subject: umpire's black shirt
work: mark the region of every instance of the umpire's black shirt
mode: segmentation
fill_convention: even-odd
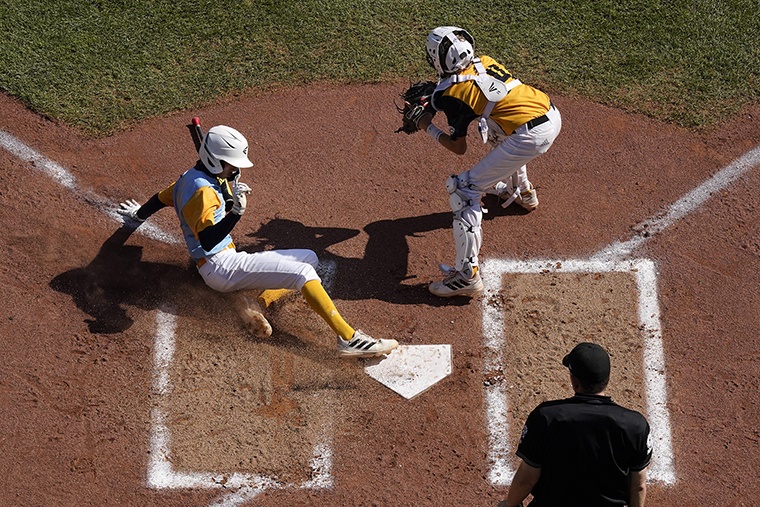
[[[530,506],[549,507],[601,507],[626,505],[629,500],[629,472],[643,470],[649,463],[652,451],[648,444],[649,426],[645,418],[638,412],[619,406],[606,396],[577,394],[571,398],[542,403],[531,412],[524,426],[516,454],[529,465],[541,469],[541,476],[532,491],[534,499]]]

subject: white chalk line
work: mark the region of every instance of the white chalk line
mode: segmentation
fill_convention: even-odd
[[[593,256],[592,259],[613,259],[624,258],[631,255],[631,253],[654,235],[659,233],[683,217],[699,208],[714,194],[729,187],[732,183],[749,171],[760,164],[760,146],[758,146],[733,161],[700,185],[669,206],[665,211],[654,217],[640,223],[636,228],[638,235],[626,241],[613,243]]]
[[[639,235],[624,242],[614,242],[591,258],[612,260],[626,257],[650,238],[700,206],[715,192],[725,188],[742,175],[760,163],[760,145],[738,159],[672,205],[660,216],[641,223]],[[664,355],[659,324],[659,309],[656,297],[656,280],[650,291],[640,291],[642,300],[650,301],[644,294],[654,294],[653,303],[639,302],[639,316],[646,331],[645,344],[645,364],[649,365],[646,376],[647,385],[660,385],[660,396],[647,396],[648,412],[657,414],[662,423],[653,431],[661,446],[670,447],[670,426],[667,417],[664,366]],[[489,434],[491,469],[488,475],[494,485],[508,485],[514,472],[506,456],[509,452],[506,389],[497,382],[486,390],[486,407],[489,417]],[[155,422],[151,437],[152,452],[149,467],[149,481],[154,480],[157,487],[168,483],[170,488],[174,479],[179,478],[178,487],[191,487],[198,479],[195,474],[179,474],[173,471],[168,460],[168,434],[161,409],[154,408],[151,419]],[[60,165],[40,154],[10,134],[0,130],[0,146],[45,173],[70,190],[77,190],[75,178]],[[486,347],[489,353],[486,363],[486,372],[503,363],[504,331],[503,321],[497,312],[484,305],[483,324]],[[238,491],[221,498],[215,505],[237,505],[257,495],[263,484],[259,478],[249,476],[242,480],[239,474],[233,478],[240,484]],[[327,447],[315,453],[315,465],[319,471],[327,470],[327,475],[317,473],[315,481],[318,487],[333,483],[330,473],[331,450]],[[658,472],[653,462],[650,477],[669,483],[676,481],[671,450],[667,459],[656,459],[661,465]],[[175,237],[150,224],[143,224],[138,231],[151,238],[168,243],[181,243]],[[124,223],[124,219],[114,210],[110,201],[85,191],[89,201],[117,221]],[[157,354],[156,361],[157,374],[156,385],[168,388],[168,374],[161,374],[160,358]],[[501,276],[493,277],[491,273],[483,278],[488,292],[495,293]],[[216,483],[214,474],[201,474],[203,487]],[[550,264],[560,262],[566,266],[574,261],[544,261]],[[542,261],[526,263],[531,266]]]
[[[0,129],[0,146],[23,161],[28,162],[37,170],[47,175],[62,186],[74,193],[77,198],[83,200],[94,207],[102,211],[116,222],[125,223],[125,219],[115,211],[116,207],[112,202],[88,189],[83,188],[78,185],[76,179],[67,169],[36,151],[14,136]],[[143,223],[136,231],[149,238],[171,244],[183,244],[182,240],[175,235],[169,233],[150,223]]]
[[[37,169],[43,171],[64,187],[72,190],[76,190],[76,179],[68,171],[58,164],[44,156],[24,143],[14,136],[4,131],[0,130],[0,145],[21,160],[31,163]]]
[[[483,263],[483,280],[486,287],[486,296],[483,300],[483,326],[487,351],[486,372],[501,368],[505,364],[504,353],[508,350],[507,331],[504,324],[503,313],[489,304],[490,298],[498,293],[503,275],[509,273],[537,274],[544,272],[570,273],[575,272],[594,273],[617,272],[631,272],[636,279],[638,290],[638,314],[645,331],[642,337],[645,390],[654,451],[654,455],[648,471],[649,480],[670,484],[675,483],[675,475],[669,416],[666,405],[666,389],[662,340],[662,334],[660,328],[655,269],[654,263],[648,260],[609,261],[589,260],[547,260],[517,261],[490,259]],[[485,397],[489,436],[489,480],[496,486],[509,486],[514,470],[510,457],[515,452],[509,443],[509,423],[507,393],[503,381],[486,386]]]
[[[648,418],[650,422],[650,433],[654,450],[658,453],[653,457],[647,474],[654,480],[670,485],[676,483],[675,465],[672,444],[670,419],[667,407],[667,389],[665,359],[660,320],[659,300],[657,290],[657,276],[654,262],[642,259],[638,262],[639,268],[635,271],[639,293],[638,315],[644,335],[643,346],[645,383],[648,388],[646,397]]]
[[[174,469],[171,458],[171,433],[166,423],[166,398],[171,394],[172,388],[169,372],[175,352],[176,317],[170,310],[158,311],[156,318],[156,331],[154,343],[154,374],[152,392],[156,399],[151,410],[150,449],[147,471],[147,484],[152,489],[222,489],[229,490],[211,503],[209,507],[233,507],[251,500],[267,489],[282,489],[294,487],[313,489],[331,488],[333,484],[332,471],[332,451],[327,437],[323,435],[322,441],[315,445],[310,463],[311,472],[310,479],[299,485],[280,482],[272,478],[257,474],[205,472],[182,472]]]
[[[489,297],[498,294],[503,273],[537,273],[543,270],[569,272],[633,271],[636,275],[639,294],[638,314],[643,330],[645,381],[647,388],[647,411],[651,421],[652,435],[656,448],[656,453],[649,470],[650,479],[673,485],[676,479],[669,417],[667,409],[667,386],[655,267],[653,262],[648,260],[622,261],[644,243],[680,219],[702,206],[713,194],[726,188],[743,175],[760,164],[760,145],[733,161],[699,186],[689,192],[657,216],[644,221],[636,227],[638,235],[626,241],[614,242],[587,260],[541,260],[519,261],[491,259],[484,262],[483,278],[486,296],[483,300],[482,325],[487,356],[484,369],[485,373],[496,371],[504,364],[504,353],[506,349],[506,332],[502,312],[488,304]],[[495,485],[510,485],[514,471],[509,457],[513,450],[509,444],[508,406],[505,387],[498,381],[486,387],[485,399],[489,436],[489,479]]]

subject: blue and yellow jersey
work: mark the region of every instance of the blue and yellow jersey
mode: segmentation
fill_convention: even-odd
[[[454,84],[445,90],[436,92],[433,98],[433,104],[436,109],[445,113],[450,127],[452,139],[466,136],[469,124],[483,113],[488,101],[475,82],[471,80]],[[489,117],[493,121],[499,125],[506,135],[512,134],[516,128],[533,119],[544,115],[550,108],[550,99],[545,93],[528,85],[520,84],[515,87],[502,99],[496,103]],[[484,55],[479,58],[486,70],[487,74],[505,83],[509,83],[515,79],[507,69],[489,56]],[[460,73],[478,75],[473,64]]]
[[[175,182],[165,189],[158,193],[158,198],[163,204],[174,207],[178,217],[189,252],[192,258],[197,261],[234,245],[231,237],[228,233],[210,252],[203,249],[198,238],[199,232],[220,222],[225,216],[224,198],[222,193],[220,180],[194,168],[187,171]]]

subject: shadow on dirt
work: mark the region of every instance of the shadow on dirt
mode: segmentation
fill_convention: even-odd
[[[54,290],[70,295],[78,308],[91,317],[85,320],[92,334],[117,334],[127,331],[134,323],[126,309],[131,306],[147,311],[159,309],[182,316],[195,318],[205,324],[195,331],[197,339],[220,340],[231,330],[247,334],[233,302],[235,293],[220,293],[207,287],[191,263],[184,267],[168,264],[142,261],[142,247],[125,244],[135,229],[131,226],[124,225],[113,233],[104,243],[96,256],[86,267],[67,271],[55,277],[49,284]],[[333,340],[322,339],[326,334],[332,336],[328,326],[313,313],[299,296],[295,301],[300,308],[285,308],[282,317],[285,325],[276,321],[271,322],[275,330],[271,339],[262,341],[310,360],[318,359],[335,371],[345,367],[345,361],[336,355]],[[289,319],[298,322],[300,326],[293,329],[287,327]],[[293,315],[301,315],[296,319],[292,319]]]
[[[354,229],[309,227],[295,221],[284,219],[275,219],[265,224],[257,231],[248,236],[258,241],[251,250],[265,248],[285,249],[290,248],[308,248],[314,250],[321,260],[337,264],[339,268],[329,286],[331,297],[345,300],[376,299],[397,304],[423,304],[434,306],[469,305],[469,298],[442,299],[431,295],[427,289],[428,282],[420,283],[407,283],[416,277],[408,274],[409,247],[407,239],[428,232],[451,227],[451,212],[446,212],[413,217],[373,222],[363,228],[369,236],[363,259],[338,256],[327,251],[328,247],[356,236],[360,231]]]
[[[91,333],[113,334],[127,330],[134,323],[125,310],[127,304],[146,310],[170,307],[180,312],[217,313],[225,306],[221,303],[215,303],[212,290],[206,287],[199,275],[190,268],[167,264],[142,261],[142,247],[124,244],[134,231],[134,227],[125,225],[113,233],[104,243],[96,256],[86,267],[70,270],[55,277],[49,284],[54,290],[71,295],[77,307],[92,318],[85,320]]]
[[[512,203],[505,208],[501,205],[506,201],[497,196],[488,194],[482,197],[481,203],[484,210],[489,210],[483,216],[483,221],[488,221],[503,216],[522,216],[531,213],[515,203]]]
[[[148,310],[170,307],[179,312],[219,314],[233,312],[228,295],[216,293],[207,287],[192,267],[142,261],[142,247],[125,244],[135,229],[126,223],[109,237],[89,265],[59,274],[49,284],[56,291],[71,295],[77,307],[92,318],[84,320],[92,333],[112,334],[126,331],[133,323],[125,308],[129,305]],[[361,231],[347,228],[310,227],[288,219],[273,219],[248,237],[255,239],[255,246],[240,248],[251,251],[264,249],[309,248],[315,251],[323,262],[334,263],[338,268],[328,286],[332,297],[347,300],[376,299],[397,304],[424,304],[432,306],[460,306],[470,304],[470,298],[441,299],[431,295],[427,289],[428,282],[408,283],[417,276],[408,274],[409,244],[406,240],[431,231],[451,228],[451,212],[373,222],[363,228],[369,236],[363,259],[339,257],[327,251],[329,247],[357,236]],[[512,205],[506,209],[492,205],[496,215],[519,214]]]

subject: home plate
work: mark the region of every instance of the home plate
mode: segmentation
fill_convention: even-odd
[[[371,359],[366,361],[365,371],[370,376],[407,399],[413,398],[450,374],[452,370],[452,358],[451,345],[401,345],[384,358]]]

